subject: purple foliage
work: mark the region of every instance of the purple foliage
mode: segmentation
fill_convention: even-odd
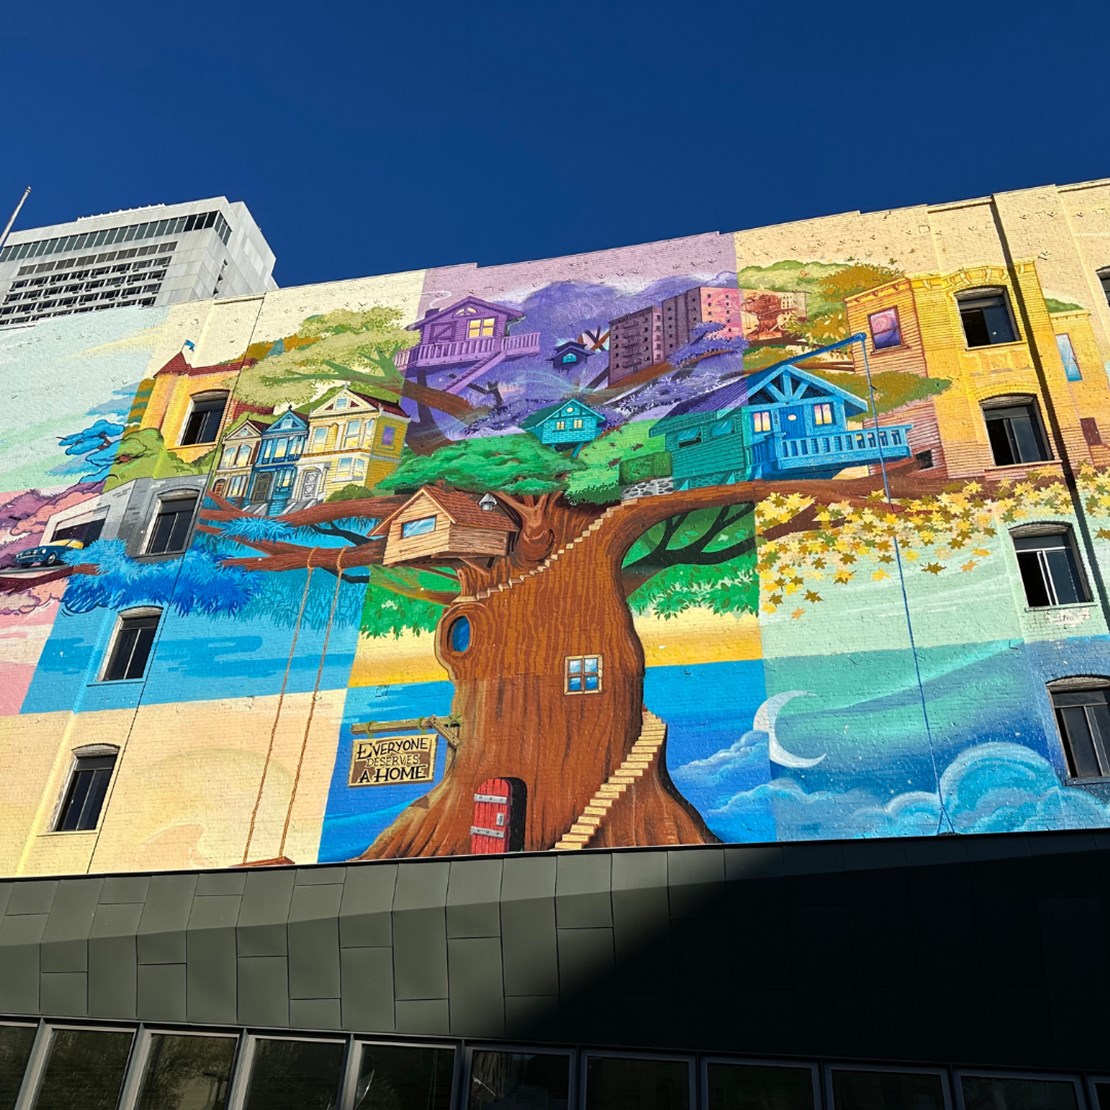
[[[706,321],[695,326],[691,332],[691,338],[687,343],[676,348],[667,356],[668,362],[676,368],[685,367],[712,358],[716,359],[724,355],[741,355],[747,347],[747,341],[741,337],[727,337],[718,335],[724,325],[718,322]]]

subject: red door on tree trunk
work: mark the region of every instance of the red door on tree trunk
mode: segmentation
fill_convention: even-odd
[[[471,828],[471,853],[476,854],[498,854],[520,850],[523,842],[523,825],[525,805],[525,790],[523,782],[517,779],[491,778],[481,783],[474,795],[474,816]]]

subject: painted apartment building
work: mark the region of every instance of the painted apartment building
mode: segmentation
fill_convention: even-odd
[[[688,1110],[739,1105],[930,1110],[1104,1109],[1110,1074],[1101,1021],[1110,783],[1110,181],[1095,181],[498,266],[451,266],[225,299],[104,312],[0,333],[8,427],[0,449],[0,1106],[71,1105],[73,1076],[105,1106],[528,1106]]]

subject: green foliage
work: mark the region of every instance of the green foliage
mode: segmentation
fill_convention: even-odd
[[[620,465],[624,462],[664,451],[663,437],[649,437],[649,431],[654,421],[634,421],[606,432],[585,446],[577,458],[578,468],[569,475],[566,486],[567,499],[575,503],[607,504],[620,500]]]
[[[674,566],[661,571],[630,595],[629,603],[634,612],[642,614],[653,613],[669,620],[688,609],[703,608],[717,614],[757,612],[759,600],[759,580],[754,568],[754,556],[742,557],[711,566]]]
[[[1050,314],[1083,310],[1083,306],[1070,302],[1050,297],[1046,297],[1045,302],[1047,310]]]
[[[395,396],[403,383],[394,363],[396,353],[418,342],[416,333],[405,330],[399,309],[383,306],[376,306],[360,313],[341,309],[306,319],[296,334],[284,341],[285,350],[265,357],[241,372],[236,389],[242,400],[269,406],[289,401],[295,405],[310,402],[327,384],[346,384]]]
[[[454,442],[426,456],[408,455],[393,474],[382,480],[377,489],[390,492],[410,492],[441,480],[457,489],[472,492],[491,490],[520,495],[541,494],[566,488],[567,480],[583,464],[543,445],[531,434],[520,433],[511,435],[477,438]]]
[[[443,590],[446,583],[441,576],[414,569],[373,566],[369,568],[370,582],[365,597],[359,626],[361,635],[370,638],[399,637],[404,632],[428,632],[434,630],[443,610],[441,605],[405,596],[392,588]]]
[[[208,471],[214,452],[209,452],[194,463],[188,463],[166,448],[160,431],[156,428],[148,427],[125,433],[118,446],[115,461],[105,482],[105,491],[140,478],[156,478],[175,477],[200,474]]]
[[[332,492],[326,499],[327,503],[350,501],[364,499],[373,496],[370,490],[364,485],[351,483],[344,486]]]
[[[950,387],[952,381],[941,378],[928,378],[907,372],[893,371],[884,371],[872,374],[877,412],[881,414],[893,411],[909,403],[940,394]],[[866,401],[870,401],[867,378],[862,375],[829,371],[807,367],[807,372]]]

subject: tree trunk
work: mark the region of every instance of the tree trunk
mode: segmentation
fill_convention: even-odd
[[[525,571],[514,566],[508,578],[504,559],[484,578],[496,584],[460,600],[446,611],[437,630],[436,652],[455,684],[454,712],[460,720],[459,746],[439,785],[408,808],[368,849],[364,858],[469,853],[475,791],[489,778],[517,779],[524,785],[523,850],[548,850],[567,832],[600,787],[623,761],[642,730],[644,656],[625,598],[620,566],[629,542],[621,530],[610,529],[611,517],[589,532],[590,515],[578,515],[576,531],[567,539],[566,506],[544,505],[549,531],[560,539],[553,556]],[[714,840],[701,819],[670,783],[663,752],[605,819],[593,844],[699,843]],[[567,657],[598,656],[601,660],[601,689],[595,693],[567,693]],[[449,630],[463,617],[470,622],[470,646],[463,652],[452,650]],[[464,576],[464,594],[474,575]],[[569,538],[585,534],[568,549]]]

